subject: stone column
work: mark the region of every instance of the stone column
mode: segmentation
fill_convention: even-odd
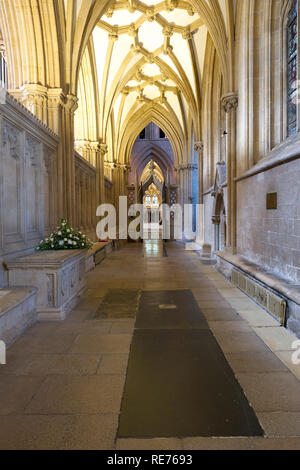
[[[64,155],[65,167],[64,179],[65,183],[66,207],[66,215],[72,225],[74,224],[76,217],[75,190],[75,166],[74,133],[74,115],[78,105],[78,98],[73,95],[67,95],[64,110],[64,127],[63,129],[65,137],[64,141],[65,149]]]
[[[203,204],[203,153],[204,145],[202,141],[198,142],[194,142],[194,149],[197,153],[198,161],[198,204]]]
[[[235,252],[237,244],[236,209],[236,184],[235,180],[236,176],[236,112],[238,105],[238,96],[234,93],[228,93],[221,98],[221,102],[226,114],[226,120],[227,142],[226,149],[227,175],[228,203],[227,210],[228,214],[227,235],[227,241],[228,247],[231,247],[232,251]]]
[[[212,222],[214,226],[215,230],[214,229],[215,247],[215,251],[219,251],[220,248],[219,243],[219,239],[220,221],[220,216],[213,216],[212,218]]]
[[[85,209],[84,204],[85,188],[84,173],[82,172],[80,172],[80,196],[79,207],[76,209],[79,210],[81,216],[80,219],[80,228],[84,233],[85,229]]]
[[[89,143],[88,147],[90,151],[89,158],[89,162],[92,166],[96,167],[97,153],[99,150],[99,142],[95,141],[96,142],[89,142]]]
[[[175,170],[177,174],[177,185],[179,190],[178,193],[178,199],[177,203],[181,204],[182,207],[184,203],[183,184],[183,180],[182,176],[183,170],[182,165],[177,165],[179,166],[175,167]]]
[[[78,98],[73,95],[65,95],[60,88],[48,89],[48,125],[54,132],[60,136],[60,141],[58,149],[57,162],[57,182],[59,198],[58,197],[57,218],[66,217],[71,224],[74,224],[76,207],[75,196],[75,179],[74,136],[74,114],[77,108]]]
[[[82,225],[81,220],[82,215],[81,208],[81,192],[80,177],[81,179],[80,171],[77,167],[75,173],[75,183],[76,199],[77,215],[76,222],[76,226],[80,229]]]
[[[102,143],[98,146],[98,148],[96,156],[96,208],[101,204],[105,203],[105,187],[104,166],[104,162],[105,154],[107,153],[108,149],[106,144]]]
[[[54,89],[48,89],[48,125],[57,135],[61,136],[62,134],[63,111],[64,101],[64,95],[61,89],[58,88]],[[64,156],[64,146],[62,141],[60,141],[57,151],[57,158],[55,163],[56,185],[57,196],[56,217],[56,225],[60,218],[66,217],[64,206],[63,195],[63,190],[64,180],[63,176],[64,170],[63,160]]]

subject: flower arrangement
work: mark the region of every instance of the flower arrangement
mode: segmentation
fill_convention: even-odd
[[[93,244],[84,234],[71,228],[66,219],[61,219],[61,225],[57,227],[57,231],[52,233],[49,237],[41,241],[39,246],[35,249],[38,251],[56,250],[85,249],[91,248]]]

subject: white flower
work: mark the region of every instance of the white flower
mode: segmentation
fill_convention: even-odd
[[[69,240],[66,238],[63,240],[66,242]]]
[[[73,242],[73,245],[76,246],[77,244],[77,242]]]
[[[51,248],[54,248],[54,245],[52,243]]]
[[[62,246],[64,245],[64,241],[59,241],[59,245]]]
[[[73,244],[72,240],[68,240],[68,244],[71,245]]]
[[[41,242],[40,240],[40,245],[43,244],[43,239]]]
[[[67,233],[70,233],[70,229],[69,230],[68,228]]]
[[[59,230],[58,235],[61,236],[62,234],[61,230],[60,232]]]

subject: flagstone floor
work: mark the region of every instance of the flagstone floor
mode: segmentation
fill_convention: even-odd
[[[168,243],[165,250],[149,250],[144,254],[142,244],[131,243],[113,254],[88,275],[87,291],[65,322],[59,323],[38,323],[26,332],[7,352],[7,366],[0,366],[0,449],[128,449],[132,450],[151,449],[155,450],[228,449],[300,449],[300,367],[291,364],[292,344],[295,338],[260,308],[219,274],[213,266],[203,265],[196,253],[184,251],[183,245]],[[194,293],[195,298],[236,377],[254,410],[266,437],[249,438],[195,437],[140,439],[118,439],[117,434],[121,402],[124,389],[129,352],[134,328],[138,291],[189,289]],[[136,290],[137,295],[130,299],[120,294],[106,304],[108,289]]]

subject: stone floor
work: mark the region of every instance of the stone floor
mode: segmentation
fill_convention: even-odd
[[[7,352],[7,366],[0,366],[0,449],[152,449],[156,450],[229,449],[300,449],[300,398],[299,367],[291,364],[292,343],[295,338],[282,328],[268,315],[215,271],[214,267],[202,264],[196,254],[184,251],[182,245],[167,243],[167,257],[161,253],[156,257],[144,255],[142,245],[133,243],[114,253],[92,272],[88,274],[88,290],[64,323],[39,323],[27,331]],[[135,320],[136,302],[116,297],[114,309],[99,309],[109,288],[161,290],[191,289],[216,338],[255,412],[265,433],[263,438],[194,438],[142,439],[117,439],[118,420],[126,375],[127,364]],[[117,318],[115,312],[120,312],[121,318]]]

